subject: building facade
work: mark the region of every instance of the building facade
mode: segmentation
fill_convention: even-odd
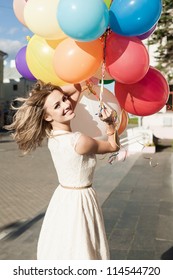
[[[17,71],[15,67],[6,67],[6,73],[4,70],[4,60],[7,56],[7,54],[1,51],[0,52],[0,130],[2,130],[4,125],[8,124],[12,121],[13,112],[11,109],[11,103],[15,98],[20,97],[24,97],[31,88],[34,82],[32,81],[27,80],[20,75]]]

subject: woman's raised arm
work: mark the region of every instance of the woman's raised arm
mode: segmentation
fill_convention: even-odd
[[[103,110],[101,114],[99,115],[100,119],[106,123],[106,133],[108,138],[107,141],[103,141],[94,139],[83,134],[80,137],[76,145],[76,152],[80,154],[102,154],[106,153],[115,152],[119,150],[120,148],[120,142],[118,132],[116,128],[117,128],[117,124],[115,120],[116,111],[108,109],[104,110]]]
[[[62,91],[63,89],[64,94],[70,97],[70,101],[72,102],[73,108],[75,108],[77,103],[79,99],[79,97],[82,91],[84,91],[87,87],[85,82],[84,82],[80,84],[72,84],[61,86]]]

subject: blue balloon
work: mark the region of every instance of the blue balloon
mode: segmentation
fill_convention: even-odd
[[[60,0],[58,6],[57,13],[57,17],[59,25],[65,34],[74,39],[78,41],[91,41],[96,39],[100,37],[106,30],[108,26],[109,22],[109,12],[107,7],[103,0],[86,0],[88,1],[82,0]]]
[[[137,36],[143,34],[147,32],[156,24],[160,17],[162,9],[162,1],[160,0],[115,0],[111,5],[109,12],[110,18],[110,28],[116,33],[125,36]]]

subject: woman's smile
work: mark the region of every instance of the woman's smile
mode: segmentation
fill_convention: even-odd
[[[68,106],[70,107],[67,107],[64,111],[63,115],[67,115],[65,114],[69,115],[73,113],[73,111],[72,106]]]

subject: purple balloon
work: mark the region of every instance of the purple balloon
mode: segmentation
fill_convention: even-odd
[[[25,46],[21,48],[17,54],[15,60],[16,67],[19,73],[25,78],[29,80],[35,81],[36,79],[30,71],[27,64],[26,59],[26,50],[27,46]]]
[[[138,39],[143,40],[149,37],[154,31],[157,25],[154,25],[150,30],[143,34],[137,36],[137,38],[140,38]]]

